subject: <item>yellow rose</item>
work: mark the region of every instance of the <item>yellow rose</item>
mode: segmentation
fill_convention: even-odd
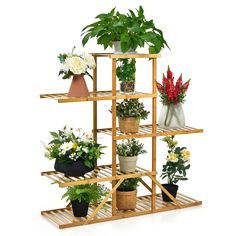
[[[181,154],[185,160],[189,160],[191,155],[190,151],[186,150],[188,149],[183,149],[181,152]]]
[[[86,72],[87,66],[83,59],[81,59],[81,58],[77,56],[72,56],[74,57],[67,57],[65,63],[67,67],[68,65],[69,70],[74,74],[81,74]]]
[[[178,162],[178,155],[174,153],[171,153],[169,154],[167,159],[169,160],[167,161],[174,162]]]
[[[77,143],[73,143],[72,148],[75,149],[78,147]]]

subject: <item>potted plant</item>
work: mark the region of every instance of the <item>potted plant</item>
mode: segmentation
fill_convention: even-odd
[[[136,168],[137,158],[138,160],[138,155],[141,154],[146,153],[146,151],[143,147],[144,145],[137,140],[133,139],[129,139],[126,141],[123,140],[121,143],[117,144],[117,152],[119,160],[120,166],[120,171],[126,173],[135,172]]]
[[[118,59],[117,61],[119,65],[116,70],[116,74],[120,83],[120,91],[123,93],[133,93],[135,89],[135,74],[136,70],[135,66],[136,62],[135,59]]]
[[[62,53],[64,54],[59,54],[58,58],[59,58],[61,66],[61,68],[59,72],[59,76],[63,74],[62,78],[65,79],[73,78],[68,94],[69,97],[82,97],[89,96],[89,92],[86,83],[84,79],[84,75],[89,75],[92,79],[92,76],[88,73],[88,69],[93,69],[97,66],[96,65],[95,61],[92,55],[87,53],[79,54],[74,53],[75,47],[73,47],[72,51],[73,52],[68,54]]]
[[[135,209],[136,205],[137,197],[137,191],[138,183],[140,180],[140,178],[128,178],[130,179],[125,179],[117,189],[116,192],[116,201],[118,210],[130,210]]]
[[[103,153],[100,151],[105,147],[100,144],[94,142],[91,135],[79,132],[81,131],[74,132],[72,128],[69,129],[65,126],[62,130],[58,130],[58,132],[50,132],[52,139],[47,146],[45,146],[46,150],[45,155],[48,159],[56,159],[54,166],[55,170],[63,173],[68,176],[82,176],[86,173],[93,170],[96,161]]]
[[[185,125],[185,118],[184,113],[182,108],[182,104],[184,103],[187,90],[188,90],[190,79],[187,82],[183,83],[182,78],[182,73],[179,77],[175,84],[174,83],[174,77],[172,71],[171,72],[169,65],[167,71],[167,75],[166,77],[163,73],[163,79],[161,84],[157,82],[156,83],[157,88],[160,94],[161,101],[163,105],[162,109],[161,110],[159,118],[159,122],[158,122],[160,127],[168,127],[173,128],[184,127]]]
[[[167,43],[164,38],[163,34],[161,30],[156,28],[153,20],[147,20],[144,14],[145,13],[141,5],[135,12],[131,10],[126,14],[122,14],[114,8],[109,12],[100,14],[96,16],[97,21],[84,27],[82,31],[82,35],[84,35],[82,42],[83,46],[87,43],[90,38],[97,37],[97,44],[103,45],[105,50],[108,46],[109,47],[115,46],[115,53],[135,53],[136,47],[144,47],[144,45],[148,45],[149,49],[149,53],[158,53],[166,46],[168,47]]]
[[[167,184],[163,184],[163,186],[175,199],[178,189],[178,185],[176,185],[177,182],[181,180],[187,180],[186,175],[186,170],[190,168],[190,164],[189,163],[191,154],[187,149],[186,147],[177,147],[178,142],[174,140],[174,136],[168,136],[164,138],[163,137],[162,141],[166,142],[168,147],[168,155],[166,160],[166,164],[163,165],[162,173],[161,175],[162,179],[167,178],[168,182]],[[162,190],[162,193],[163,201],[169,202],[172,201]]]
[[[125,133],[137,133],[139,130],[140,119],[147,119],[148,115],[150,112],[144,109],[144,104],[137,99],[126,99],[121,102],[122,103],[117,103],[116,107],[116,111],[118,118],[120,132]]]
[[[66,201],[70,201],[72,206],[73,213],[75,217],[85,217],[87,216],[89,204],[93,204],[96,205],[100,203],[103,197],[107,195],[109,191],[104,185],[96,184],[87,184],[83,185],[69,187],[68,186],[67,191],[62,197],[62,199],[66,197]]]

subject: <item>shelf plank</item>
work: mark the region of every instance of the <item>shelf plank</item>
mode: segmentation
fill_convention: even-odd
[[[42,94],[41,93],[40,98],[44,98],[56,100],[58,101],[58,103],[77,102],[93,101],[108,100],[113,100],[139,98],[149,98],[156,97],[156,95],[151,93],[144,93],[136,91],[135,93],[131,94],[124,94],[117,90],[116,92],[116,96],[114,95],[112,95],[112,91],[104,91],[90,92],[90,95],[87,97],[81,97],[77,98],[73,97],[69,97],[68,98],[67,93],[60,93],[46,94]]]
[[[102,165],[104,166],[99,166],[94,169],[93,171],[86,173],[84,177],[64,177],[62,173],[55,171],[51,171],[41,172],[41,175],[46,177],[53,181],[53,183],[55,183],[59,185],[59,187],[65,187],[78,185],[95,183],[109,181],[122,179],[120,178],[133,178],[152,175],[156,175],[156,171],[150,171],[140,167],[137,167],[135,172],[130,173],[126,174],[119,171],[119,165],[117,165],[117,175],[112,175],[112,165]]]
[[[130,138],[141,138],[150,137],[161,136],[176,135],[185,134],[202,133],[203,131],[203,129],[195,128],[188,126],[187,126],[180,128],[160,128],[157,123],[156,129],[156,133],[153,133],[152,130],[152,125],[150,124],[148,125],[141,125],[138,133],[121,133],[118,127],[117,129],[117,133],[115,137],[113,138],[116,140],[120,140]],[[96,130],[99,133],[103,133],[108,135],[112,135],[111,128],[104,128]]]
[[[121,211],[117,211],[115,215],[112,216],[112,202],[108,201],[106,204],[106,209],[100,209],[97,214],[89,223],[89,224],[108,221],[125,218],[148,214],[167,211],[177,209],[179,208],[172,202],[164,202],[162,199],[161,193],[157,193],[155,197],[155,202],[156,204],[155,209],[151,210],[151,195],[137,197],[137,204],[135,210]],[[42,216],[51,221],[60,229],[72,227],[85,225],[86,220],[92,215],[96,207],[90,205],[87,217],[74,217],[72,212],[72,208],[69,207],[58,209],[42,211],[41,214]],[[198,206],[202,204],[202,202],[186,196],[178,192],[176,199],[182,204],[183,208]]]
[[[117,58],[159,58],[162,56],[159,54],[147,54],[143,53],[129,54],[126,53],[122,54],[106,53],[93,53],[91,54],[95,57],[108,57],[112,59],[115,58],[119,59]]]

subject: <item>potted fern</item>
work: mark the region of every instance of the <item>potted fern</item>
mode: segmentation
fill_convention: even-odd
[[[73,213],[75,217],[83,217],[87,216],[89,204],[99,204],[102,200],[103,197],[107,195],[109,191],[104,185],[96,184],[84,184],[86,185],[72,186],[71,188],[71,186],[67,188],[67,192],[62,196],[62,199],[66,197],[66,201],[70,201],[72,205],[72,207]]]
[[[121,102],[122,103],[117,103],[116,108],[119,124],[119,126],[120,132],[125,133],[136,133],[139,131],[140,119],[147,119],[148,115],[150,112],[144,109],[144,104],[137,99],[126,99]]]
[[[153,20],[147,20],[144,13],[142,6],[134,12],[131,8],[127,14],[123,14],[119,12],[114,8],[109,12],[100,14],[96,16],[97,21],[88,25],[83,28],[82,32],[83,38],[82,42],[83,46],[92,38],[97,38],[97,44],[103,45],[104,49],[115,46],[115,50],[114,53],[135,53],[138,47],[143,47],[148,44],[149,49],[149,53],[159,53],[166,45],[168,48],[168,45],[164,38],[162,31],[155,26]]]
[[[96,160],[100,157],[102,153],[102,149],[106,147],[94,142],[92,136],[88,134],[83,133],[79,130],[75,132],[71,127],[70,129],[65,126],[62,130],[58,130],[58,132],[50,132],[52,139],[48,145],[44,145],[46,150],[45,155],[49,160],[55,159],[55,164],[54,166],[55,170],[63,173],[68,176],[82,176],[86,173],[93,170],[95,165]]]
[[[120,92],[123,93],[133,93],[135,89],[135,74],[136,70],[135,66],[136,62],[135,59],[118,59],[117,62],[118,62],[118,66],[116,70],[116,74],[120,83]]]
[[[117,189],[116,194],[116,201],[118,210],[130,210],[135,209],[136,205],[137,197],[137,189],[140,178],[128,178],[130,179],[125,179]]]
[[[147,152],[145,151],[143,147],[144,145],[137,140],[133,139],[129,139],[126,141],[122,141],[121,143],[117,144],[117,152],[119,160],[120,166],[120,171],[126,173],[135,172],[136,168],[136,164],[138,159],[138,155],[145,153]]]
[[[168,183],[167,184],[163,184],[163,187],[175,198],[177,194],[178,189],[178,185],[175,184],[179,181],[182,180],[182,181],[187,180],[186,175],[186,170],[190,168],[190,164],[189,163],[191,154],[187,149],[186,147],[177,147],[178,142],[174,140],[174,136],[168,136],[160,140],[162,140],[167,143],[168,149],[168,153],[167,157],[166,162],[163,166],[161,177],[163,179],[167,178]],[[172,201],[162,190],[162,195],[163,201],[170,202]]]

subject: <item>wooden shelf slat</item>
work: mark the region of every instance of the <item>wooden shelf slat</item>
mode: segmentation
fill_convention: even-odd
[[[110,201],[106,203],[106,209],[99,210],[97,215],[89,222],[89,224],[108,221],[125,218],[142,215],[173,210],[178,208],[174,203],[170,202],[163,202],[162,197],[160,192],[155,198],[156,205],[155,209],[151,210],[151,195],[137,197],[137,202],[136,209],[132,210],[124,211],[119,211],[114,215],[112,217],[112,202]],[[41,215],[53,222],[60,229],[72,227],[85,225],[86,220],[93,212],[96,207],[90,205],[87,217],[74,217],[72,211],[71,207],[63,208],[59,209],[42,211]],[[179,193],[176,198],[182,204],[183,208],[201,205],[202,203],[201,201],[195,200],[191,198]]]
[[[138,133],[121,133],[119,129],[120,128],[117,128],[117,132],[115,137],[113,138],[116,140],[120,140],[130,138],[141,138],[158,136],[177,135],[184,134],[203,133],[203,129],[194,128],[192,127],[186,126],[182,128],[160,128],[157,124],[157,129],[156,127],[157,132],[156,133],[152,133],[152,126],[151,124],[149,125],[141,125]],[[103,128],[96,131],[99,133],[103,133],[108,135],[112,135],[112,129],[110,128]]]
[[[94,101],[109,100],[113,100],[138,98],[149,98],[156,97],[156,95],[151,93],[145,93],[136,91],[132,94],[124,94],[119,91],[116,92],[116,96],[112,95],[112,92],[110,91],[99,91],[95,92],[90,92],[90,95],[87,97],[81,97],[77,98],[73,97],[69,97],[68,98],[67,93],[60,93],[46,94],[42,94],[41,93],[40,98],[44,98],[56,100],[58,101],[58,103],[77,102]]]
[[[104,166],[99,166],[97,167],[92,171],[85,174],[85,177],[63,177],[62,173],[56,171],[52,171],[42,172],[41,175],[46,177],[53,181],[53,183],[56,183],[61,187],[73,186],[78,185],[95,183],[109,181],[122,179],[120,178],[132,178],[144,176],[155,175],[156,173],[157,172],[147,170],[143,168],[139,167],[137,167],[135,172],[130,173],[126,174],[119,171],[119,165],[117,165],[117,174],[116,176],[112,176],[111,165],[102,165]]]

